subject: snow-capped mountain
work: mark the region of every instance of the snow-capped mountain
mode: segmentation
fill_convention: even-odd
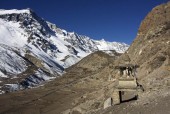
[[[114,50],[120,53],[122,53],[128,49],[129,45],[124,43],[112,42],[108,42],[104,40],[98,41],[90,38],[86,36],[79,35],[73,32],[68,32],[65,30],[59,28],[54,24],[48,22],[36,15],[36,13],[29,9],[19,10],[14,9],[12,10],[0,10],[0,88],[7,88],[12,86],[14,88],[10,92],[19,88],[25,88],[37,85],[46,80],[49,80],[53,78],[61,75],[64,73],[64,69],[74,64],[80,60],[84,57],[93,52],[100,50],[106,51],[110,50]]]

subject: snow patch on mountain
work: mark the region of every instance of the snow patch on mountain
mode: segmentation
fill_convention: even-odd
[[[99,41],[96,41],[95,39],[95,43],[98,48],[98,50],[115,50],[119,53],[123,53],[127,50],[129,46],[128,45],[124,43],[114,42],[108,42],[103,39]]]
[[[14,76],[20,73],[21,73],[26,70],[27,66],[25,60],[22,58],[9,47],[8,47],[4,45],[0,44],[0,77],[3,77]]]
[[[46,74],[40,69],[39,69],[34,73],[36,74],[33,74],[28,77],[19,84],[17,85],[21,85],[20,88],[20,89],[23,88],[21,89],[26,88],[31,88],[35,86],[37,86],[41,84],[45,81],[49,81],[55,78],[56,77],[50,77],[46,75],[48,74]]]
[[[10,45],[8,46],[13,46],[17,47],[19,46],[21,47],[25,45],[27,41],[27,37],[29,36],[27,36],[22,28],[20,28],[20,24],[17,22],[7,22],[1,19],[0,20],[0,43]]]
[[[14,14],[25,13],[30,13],[30,9],[25,9],[21,10],[13,9],[10,10],[0,9],[0,15],[10,14]]]

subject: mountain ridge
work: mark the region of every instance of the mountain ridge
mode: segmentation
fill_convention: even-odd
[[[14,9],[12,10],[0,10],[0,43],[4,45],[1,49],[5,50],[0,52],[4,54],[0,57],[0,62],[3,63],[0,67],[0,79],[3,83],[0,84],[1,88],[6,88],[6,84],[15,84],[18,88],[17,84],[22,84],[21,88],[31,87],[47,80],[60,76],[65,72],[64,69],[76,63],[84,57],[93,52],[100,50],[104,51],[108,53],[113,53],[109,50],[115,50],[121,53],[125,51],[129,47],[127,44],[114,42],[108,42],[103,40],[99,41],[91,39],[87,36],[79,35],[73,32],[67,32],[66,30],[58,28],[56,25],[46,21],[37,15],[33,10],[29,9],[19,10]],[[6,62],[2,61],[4,57],[9,58],[13,58],[10,63],[6,58]],[[14,69],[18,67],[23,67],[22,73],[18,68],[17,73]],[[19,75],[21,79],[17,80],[14,82],[12,78],[18,78]],[[29,71],[30,67],[28,66],[32,66],[31,73],[27,72],[23,73],[25,71]],[[15,58],[19,58],[18,61],[19,62],[15,61]],[[7,53],[10,53],[15,56],[11,56]],[[20,74],[24,74],[23,79]],[[12,48],[10,52],[8,48]]]

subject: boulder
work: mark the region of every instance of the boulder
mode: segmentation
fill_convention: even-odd
[[[112,98],[110,96],[104,103],[104,109],[108,108],[108,107],[112,106]]]

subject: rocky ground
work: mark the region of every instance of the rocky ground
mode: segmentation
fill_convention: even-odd
[[[162,89],[158,90],[143,92],[145,93],[140,94],[140,98],[137,100],[133,100],[126,102],[122,103],[121,105],[117,105],[110,107],[105,110],[101,110],[96,113],[97,114],[116,114],[114,113],[121,114],[169,114],[170,112],[169,106],[170,100],[170,88],[165,88],[167,89]]]

